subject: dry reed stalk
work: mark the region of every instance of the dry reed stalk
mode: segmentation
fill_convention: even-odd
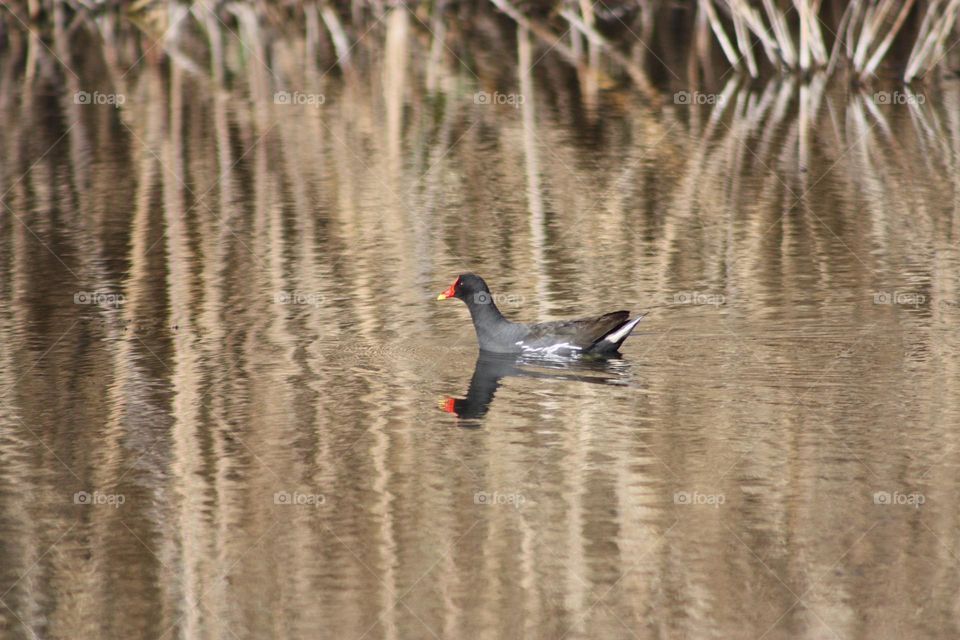
[[[624,55],[598,32],[584,23],[577,15],[567,10],[562,10],[559,14],[570,23],[572,27],[580,30],[590,43],[605,50],[610,58],[625,70],[642,91],[651,95],[656,95],[651,82],[644,70]]]
[[[942,0],[932,0],[918,30],[918,35],[915,41],[908,58],[908,64],[905,73],[905,77],[909,77],[918,71],[927,53],[926,49],[933,44],[929,36],[932,30],[932,26],[936,19],[936,12],[940,5]]]
[[[909,82],[929,72],[948,53],[944,48],[945,40],[956,24],[958,11],[960,7],[960,0],[950,0],[945,9],[937,17],[936,13],[941,5],[940,0],[935,0],[929,5],[913,49],[909,55],[907,67],[904,76],[904,81]]]
[[[834,0],[698,0],[690,29],[696,39],[707,25],[731,67],[758,78],[766,62],[782,72],[825,69],[830,76],[843,64],[861,81],[875,75],[899,41],[909,46],[903,77],[908,83],[930,72],[946,56],[948,39],[956,31],[960,0],[850,0],[840,15],[839,24],[821,22],[835,13],[823,8],[840,7]],[[622,42],[611,42],[603,31],[605,15],[591,0],[555,0],[518,6],[515,0],[490,0],[488,5],[505,14],[578,67],[587,63],[595,67],[600,50],[618,63],[627,62],[630,76],[642,75],[646,57],[641,49],[624,56]],[[312,53],[327,34],[342,68],[351,65],[350,27],[362,28],[362,22],[383,14],[389,3],[382,0],[355,0],[340,2],[329,0],[292,0],[281,5],[254,0],[232,0],[211,6],[217,15],[251,23],[251,16],[263,26],[301,19],[305,22]],[[90,6],[100,11],[116,10],[123,4],[113,0],[9,0],[5,6],[19,20],[51,21],[55,31],[72,31],[92,15]],[[126,7],[127,14],[150,13],[150,19],[171,26],[185,5],[197,23],[209,33],[209,10],[203,2],[177,2],[173,0],[135,0]],[[651,34],[664,10],[653,0],[610,3],[615,9],[632,4],[640,7],[645,34]],[[553,7],[552,16],[562,16],[571,25],[570,37],[556,35],[546,19],[537,19],[528,6]],[[696,40],[695,56],[704,61],[705,43]],[[437,25],[443,1],[430,4]],[[836,33],[833,40],[826,43],[823,30]],[[14,22],[1,21],[0,29],[18,26]],[[472,7],[472,3],[462,0],[450,6]],[[168,40],[164,48],[175,50]],[[762,56],[754,50],[762,46]],[[920,19],[914,26],[913,15]]]
[[[765,24],[758,10],[743,0],[725,0],[725,7],[728,11],[734,26],[739,48],[752,76],[758,75],[752,52],[754,45],[750,41],[749,34],[753,34],[759,40],[770,63],[775,66],[803,70],[825,66],[828,58],[817,16],[821,4],[820,0],[794,0],[793,5],[799,17],[799,53],[795,47],[785,13],[776,6],[772,0],[763,0],[763,8],[769,24]],[[711,19],[711,23],[722,47],[725,34],[718,20]]]
[[[843,39],[838,36],[844,33],[853,15],[853,12],[858,3],[856,2],[850,2],[842,14],[840,22],[836,31],[837,36],[835,39],[829,58],[826,72],[827,76],[831,76],[840,57],[841,47],[844,43]]]
[[[887,35],[877,48],[874,53],[866,63],[861,73],[861,79],[873,74],[880,61],[886,53],[900,29],[914,3],[914,0],[906,0],[897,16],[893,25],[889,30]]]
[[[851,60],[855,54],[856,34],[857,27],[862,23],[864,11],[864,5],[863,0],[853,0],[850,6],[851,12],[851,16],[847,23],[847,28],[844,41],[847,60]]]
[[[765,11],[773,29],[774,35],[778,43],[781,55],[788,68],[795,68],[797,61],[797,56],[785,17],[774,5],[772,0],[763,0],[763,4]]]
[[[739,59],[721,23],[713,5],[712,0],[700,0],[700,5],[705,11],[712,29],[719,42],[724,53],[732,66],[739,69]]]
[[[696,17],[696,23],[694,43],[700,67],[708,73],[713,69],[711,51],[710,28],[706,14],[702,8],[702,5],[698,5]]]
[[[322,1],[320,8],[320,13],[323,21],[331,36],[337,56],[337,64],[343,68],[350,66],[350,45],[344,29],[336,13],[327,1]]]
[[[914,0],[880,0],[873,2],[854,0],[846,6],[836,30],[837,34],[829,50],[824,40],[819,15],[823,0],[792,0],[791,8],[796,11],[797,45],[793,39],[785,11],[778,7],[775,0],[761,0],[766,22],[757,10],[745,0],[725,0],[717,5],[724,9],[733,27],[736,40],[736,48],[713,5],[713,0],[701,0],[699,6],[707,16],[714,35],[729,62],[736,68],[746,67],[751,76],[756,77],[758,70],[752,50],[751,36],[760,40],[770,64],[792,70],[808,71],[825,68],[829,76],[837,69],[844,49],[847,61],[861,81],[874,75],[918,3]],[[955,27],[957,14],[960,10],[960,0],[930,0],[908,61],[905,78],[911,80],[928,71],[945,55],[944,42]]]
[[[751,77],[757,78],[759,74],[756,62],[753,53],[753,48],[745,26],[742,12],[736,11],[733,14],[734,27],[738,45],[742,58],[746,60],[747,67]]]
[[[821,22],[819,18],[820,7],[823,0],[816,0],[814,7],[809,13],[809,18],[811,21],[811,29],[815,37],[813,41],[814,45],[814,56],[820,67],[825,66],[828,60],[828,53],[821,29]]]
[[[824,66],[827,61],[826,49],[824,45],[819,20],[817,16],[821,4],[820,0],[794,0],[794,6],[800,18],[800,69],[804,71],[811,69],[814,63],[819,67]]]
[[[864,69],[869,49],[878,35],[881,27],[892,8],[895,0],[883,0],[877,5],[871,5],[867,7],[863,23],[858,38],[852,62],[855,70],[860,71]]]
[[[518,9],[507,0],[489,0],[493,5],[516,22],[519,27],[525,28],[540,39],[547,43],[550,48],[556,51],[575,64],[579,61],[579,56],[568,46],[559,40],[552,31],[537,21],[529,19]]]
[[[757,10],[747,4],[745,0],[734,0],[736,11],[753,34],[759,39],[770,62],[774,65],[779,67],[785,62],[786,58],[785,54],[782,50],[784,45],[780,40],[781,34],[776,22],[772,23],[773,35],[769,32]],[[765,0],[765,5],[770,3],[770,0]],[[787,46],[792,46],[788,42]]]

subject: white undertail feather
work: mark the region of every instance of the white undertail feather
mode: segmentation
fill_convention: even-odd
[[[642,315],[632,320],[627,322],[614,332],[608,334],[604,337],[604,341],[615,344],[624,339],[628,335],[644,316]]]

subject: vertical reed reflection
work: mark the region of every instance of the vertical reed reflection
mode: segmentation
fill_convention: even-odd
[[[957,362],[959,89],[953,82],[926,85],[923,101],[883,106],[869,93],[830,85],[818,76],[749,86],[730,78],[710,105],[682,105],[628,81],[645,67],[624,71],[581,33],[570,46],[590,49],[588,66],[570,66],[563,52],[550,52],[533,22],[496,48],[467,55],[457,43],[468,27],[395,6],[343,57],[328,6],[320,3],[300,32],[278,34],[241,6],[229,26],[202,12],[204,34],[177,27],[150,49],[123,20],[59,27],[54,48],[13,29],[0,70],[2,237],[0,340],[0,628],[13,637],[110,636],[125,632],[144,637],[271,636],[613,637],[866,635],[895,627],[953,631],[956,476]],[[646,335],[630,339],[623,361],[600,368],[603,385],[559,375],[506,376],[482,422],[466,425],[435,409],[436,398],[466,388],[474,364],[473,337],[462,307],[434,305],[429,294],[466,268],[481,271],[505,296],[500,306],[515,319],[588,314],[615,306],[652,310]],[[910,486],[928,497],[922,509],[881,510],[872,493]],[[723,506],[684,507],[675,495],[699,491],[725,495]],[[74,504],[77,491],[125,496],[120,506]],[[122,107],[75,102],[78,91],[125,95]],[[117,305],[76,304],[82,290],[122,294]],[[273,98],[277,91],[323,96],[322,104],[285,104]],[[923,296],[915,305],[881,301],[894,292]],[[516,103],[477,100],[480,91],[524,98]],[[473,29],[496,35],[496,21],[479,15]],[[479,496],[497,493],[523,504],[486,504]],[[323,496],[318,504],[288,504],[296,496]]]

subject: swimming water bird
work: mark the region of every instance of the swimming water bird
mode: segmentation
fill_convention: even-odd
[[[489,288],[482,278],[472,273],[466,273],[458,276],[454,283],[438,296],[437,300],[457,298],[465,302],[471,314],[480,350],[488,352],[557,355],[614,355],[644,315],[631,319],[628,311],[624,310],[608,313],[597,317],[530,324],[512,322],[504,318],[495,304]]]

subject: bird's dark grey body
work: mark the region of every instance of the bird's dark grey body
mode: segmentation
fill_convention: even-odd
[[[504,317],[494,303],[492,295],[483,279],[473,274],[462,274],[449,289],[437,298],[458,297],[468,305],[476,332],[479,348],[483,351],[494,353],[539,353],[547,355],[606,354],[616,353],[620,346],[642,317],[630,319],[628,311],[618,311],[591,318],[547,322],[532,324],[511,322]]]

